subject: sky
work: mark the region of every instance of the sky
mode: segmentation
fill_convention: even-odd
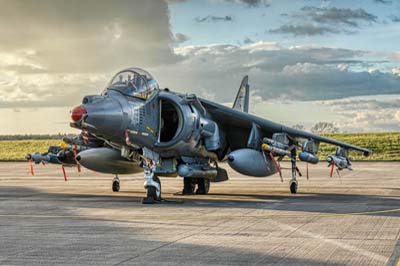
[[[0,0],[0,128],[0,134],[79,133],[69,126],[69,111],[79,104],[85,95],[99,94],[115,73],[122,69],[133,66],[143,68],[152,73],[162,88],[167,87],[178,92],[192,92],[202,97],[225,104],[232,104],[242,77],[248,74],[251,91],[251,112],[271,120],[289,125],[301,124],[308,128],[320,121],[332,122],[343,132],[377,132],[400,131],[400,0],[183,0],[119,0],[115,1],[99,0]]]

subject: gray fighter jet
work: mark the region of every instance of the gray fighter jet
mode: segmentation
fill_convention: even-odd
[[[130,68],[119,72],[114,76],[100,95],[85,96],[81,104],[72,110],[72,127],[82,130],[91,137],[101,142],[101,146],[81,151],[76,158],[82,166],[98,172],[111,173],[116,175],[112,185],[114,192],[120,189],[118,174],[126,174],[144,172],[144,187],[148,192],[142,203],[153,203],[161,200],[161,187],[160,176],[183,176],[183,194],[207,194],[210,188],[210,182],[220,182],[228,180],[227,171],[219,167],[218,163],[226,159],[231,168],[244,175],[260,177],[267,177],[281,171],[279,161],[287,155],[291,161],[291,177],[289,188],[291,193],[296,193],[298,189],[297,174],[301,175],[296,165],[297,159],[312,164],[318,163],[318,151],[320,142],[324,142],[338,146],[337,154],[328,157],[329,165],[336,165],[339,169],[350,168],[348,149],[362,152],[366,156],[372,154],[370,150],[307,132],[291,128],[248,113],[249,105],[249,91],[248,76],[244,77],[232,108],[198,97],[194,94],[183,94],[160,88],[151,74],[139,68]]]

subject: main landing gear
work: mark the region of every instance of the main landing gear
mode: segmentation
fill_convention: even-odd
[[[120,188],[120,181],[118,176],[117,173],[112,181],[112,191],[115,192],[119,192]]]
[[[291,152],[291,164],[292,178],[289,183],[290,191],[292,194],[296,194],[297,192],[298,187],[298,183],[296,177],[297,168],[296,163],[296,149],[292,149]]]
[[[192,195],[196,194],[200,195],[204,195],[208,194],[210,187],[210,179],[206,178],[196,178],[184,177],[184,185],[182,193],[184,195]],[[197,191],[196,188],[196,184],[197,186]]]

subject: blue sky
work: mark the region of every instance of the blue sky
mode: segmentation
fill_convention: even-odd
[[[351,49],[373,50],[379,52],[387,52],[397,50],[400,43],[400,23],[391,23],[390,16],[400,16],[400,1],[394,1],[390,4],[378,3],[372,0],[348,1],[294,0],[268,1],[269,6],[262,4],[251,8],[245,4],[238,4],[234,1],[230,2],[225,1],[211,0],[193,1],[193,0],[174,4],[170,6],[172,31],[186,34],[191,38],[184,45],[202,45],[216,43],[242,44],[246,37],[256,42],[261,41],[278,42],[289,46],[296,45],[317,44],[322,46],[339,47],[345,47]],[[349,9],[356,10],[361,8],[367,12],[378,17],[376,23],[364,23],[358,28],[351,29],[357,33],[349,34],[330,34],[319,36],[295,36],[270,33],[269,29],[274,29],[291,20],[282,14],[296,14],[303,6],[314,6],[324,8],[335,7],[341,9]],[[222,17],[232,16],[233,22],[199,23],[195,22],[196,17],[205,17],[209,15]]]
[[[157,1],[139,0],[81,0],[34,0],[0,0],[2,7],[0,11],[0,125],[0,134],[76,132],[69,125],[69,111],[80,102],[85,95],[99,94],[113,74],[122,69],[134,66],[144,68],[153,74],[162,88],[166,87],[179,92],[189,92],[225,104],[231,104],[242,77],[249,74],[251,90],[251,112],[269,119],[289,125],[302,124],[308,129],[314,124],[321,121],[332,122],[344,132],[367,132],[400,131],[400,0],[203,0],[161,0]]]

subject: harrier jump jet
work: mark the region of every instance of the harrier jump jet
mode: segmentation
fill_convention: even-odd
[[[112,190],[116,191],[120,188],[117,174],[144,173],[144,187],[148,192],[142,203],[153,203],[161,200],[161,187],[160,176],[183,176],[183,194],[208,194],[211,182],[220,182],[228,180],[227,171],[219,166],[219,162],[227,160],[231,168],[244,175],[260,177],[267,177],[281,171],[279,161],[287,155],[291,161],[291,177],[289,188],[291,193],[296,193],[298,189],[296,175],[300,174],[296,165],[297,160],[313,164],[319,163],[318,155],[319,143],[324,142],[338,146],[336,154],[329,157],[329,164],[342,169],[346,168],[351,169],[348,153],[350,149],[363,152],[365,156],[372,154],[370,150],[307,132],[291,128],[248,113],[249,105],[249,91],[248,76],[244,77],[232,108],[198,97],[194,94],[183,94],[160,88],[151,74],[139,68],[130,68],[119,72],[114,76],[100,95],[85,96],[81,104],[73,109],[71,115],[73,122],[69,125],[81,130],[91,138],[97,139],[102,145],[82,151],[76,156],[76,160],[85,167],[100,172],[115,174]]]

